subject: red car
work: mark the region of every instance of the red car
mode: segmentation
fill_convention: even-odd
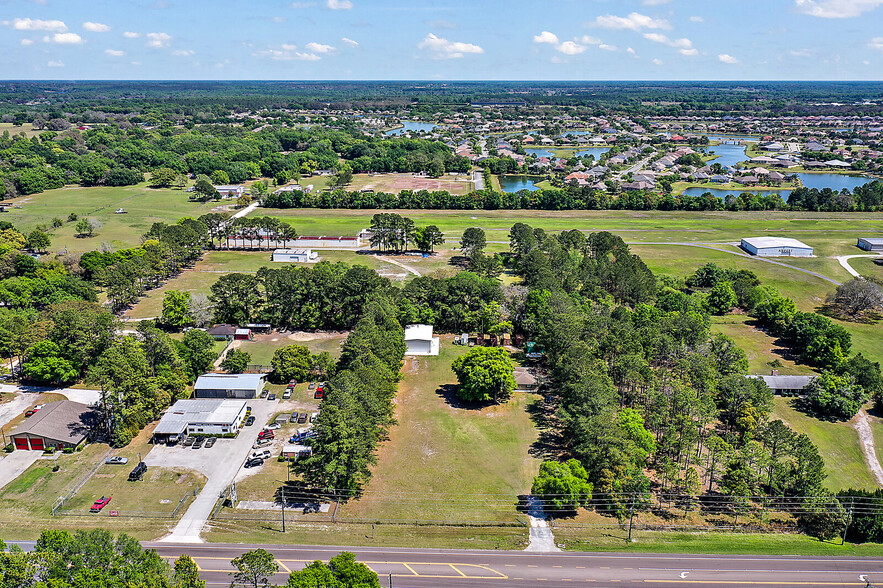
[[[316,388],[314,395],[314,399],[323,399],[324,397],[324,383],[320,383]]]
[[[271,430],[263,430],[258,434],[258,439],[273,439],[275,436],[274,432]]]
[[[36,413],[37,412],[46,405],[43,404],[39,404],[25,412],[25,417],[29,417]]]
[[[111,501],[111,496],[103,496],[94,502],[90,509],[90,512],[95,513],[99,512]]]

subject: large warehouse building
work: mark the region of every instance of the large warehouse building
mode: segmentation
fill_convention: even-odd
[[[87,405],[67,400],[49,403],[15,428],[9,436],[16,450],[36,450],[43,451],[51,446],[60,449],[78,446],[86,440],[90,429],[97,419],[93,409]]]
[[[867,237],[865,238],[858,238],[857,246],[862,249],[868,251],[883,251],[883,237]]]
[[[749,253],[753,255],[765,257],[787,256],[798,257],[809,257],[813,256],[813,248],[793,238],[771,237],[755,237],[741,239],[741,248]]]
[[[265,385],[265,374],[212,374],[203,374],[198,378],[194,388],[194,398],[224,398],[251,399],[259,396]]]
[[[158,441],[167,441],[169,437],[188,434],[205,435],[223,435],[237,432],[242,425],[247,411],[246,403],[241,400],[219,399],[184,399],[176,401],[174,405],[166,411],[154,430],[154,438]]]

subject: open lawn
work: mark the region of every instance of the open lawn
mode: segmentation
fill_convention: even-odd
[[[24,134],[27,139],[38,135],[45,131],[41,130],[34,130],[32,123],[25,123],[17,126],[12,123],[0,123],[0,134],[7,132],[12,136]]]
[[[791,356],[788,347],[777,344],[779,340],[770,336],[755,326],[753,319],[745,315],[726,315],[712,317],[712,332],[725,334],[733,339],[746,352],[749,362],[749,372],[756,374],[769,374],[771,369],[777,369],[781,375],[796,375],[811,374],[815,372],[808,366],[796,363]],[[774,368],[768,364],[778,358],[781,366]]]
[[[819,420],[794,408],[795,398],[777,397],[771,418],[780,419],[794,430],[807,434],[816,445],[825,462],[828,476],[824,483],[826,487],[832,490],[847,488],[876,489],[877,485],[867,466],[860,448],[858,434],[849,421],[828,422]]]
[[[463,405],[455,396],[456,379],[449,366],[456,357],[466,352],[468,348],[452,345],[452,336],[442,336],[440,356],[434,357],[406,358],[403,377],[396,400],[396,417],[399,423],[391,428],[389,440],[382,444],[372,479],[366,487],[363,497],[346,504],[338,515],[338,520],[425,520],[471,522],[513,522],[517,520],[516,495],[528,493],[540,462],[531,455],[531,447],[539,435],[530,415],[531,405],[541,401],[537,395],[517,393],[507,402],[497,405],[481,406]]]
[[[465,194],[473,190],[472,174],[464,174],[456,176],[445,175],[438,178],[420,177],[410,173],[388,173],[386,174],[356,174],[346,188],[352,191],[371,190],[378,192],[397,194],[404,190],[410,190],[415,192],[420,190],[435,191],[446,191],[453,194]],[[305,184],[308,180],[302,180],[300,184]]]
[[[341,355],[341,345],[348,334],[332,332],[313,333],[299,332],[295,333],[283,332],[276,332],[269,334],[257,334],[252,341],[234,341],[233,346],[251,354],[251,364],[260,365],[270,365],[273,355],[277,349],[295,344],[307,347],[313,353],[328,352],[335,360]]]
[[[98,249],[104,241],[116,249],[139,245],[141,236],[156,222],[172,223],[186,216],[196,217],[229,204],[216,202],[204,203],[190,202],[186,192],[179,190],[149,188],[145,182],[136,186],[118,187],[78,187],[72,186],[17,198],[9,202],[12,206],[10,212],[0,215],[2,219],[11,222],[20,230],[29,231],[39,225],[51,226],[54,217],[66,221],[62,227],[50,230],[52,244],[50,251],[56,252],[66,249],[71,252],[82,252]],[[70,213],[99,221],[102,225],[92,237],[80,238],[75,237],[75,222],[67,222]],[[127,214],[114,214],[118,208],[123,208]]]

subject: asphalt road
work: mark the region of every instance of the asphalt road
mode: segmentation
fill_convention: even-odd
[[[288,571],[299,569],[315,559],[327,560],[343,550],[351,551],[381,576],[381,586],[388,587],[390,572],[394,588],[438,588],[518,586],[571,587],[575,584],[602,586],[749,586],[780,587],[846,586],[865,587],[865,577],[883,586],[883,558],[848,558],[773,556],[724,556],[668,554],[538,553],[494,551],[426,550],[417,549],[239,545],[223,544],[182,545],[163,543],[144,543],[145,547],[156,549],[161,555],[173,559],[185,552],[196,560],[209,587],[230,585],[230,560],[248,550],[263,547],[275,555],[282,571],[274,580],[278,584],[285,584]]]

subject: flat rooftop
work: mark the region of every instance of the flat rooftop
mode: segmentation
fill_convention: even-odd
[[[177,401],[163,416],[154,430],[154,434],[181,434],[190,423],[210,423],[227,424],[232,423],[235,419],[245,408],[245,401],[229,399],[183,399]]]
[[[812,247],[792,238],[776,237],[755,237],[751,238],[743,238],[741,241],[759,249],[763,248],[782,247],[786,247],[808,249],[812,249]]]
[[[221,389],[226,390],[257,389],[262,385],[262,381],[265,376],[264,374],[204,374],[199,377],[195,385],[195,389]]]

